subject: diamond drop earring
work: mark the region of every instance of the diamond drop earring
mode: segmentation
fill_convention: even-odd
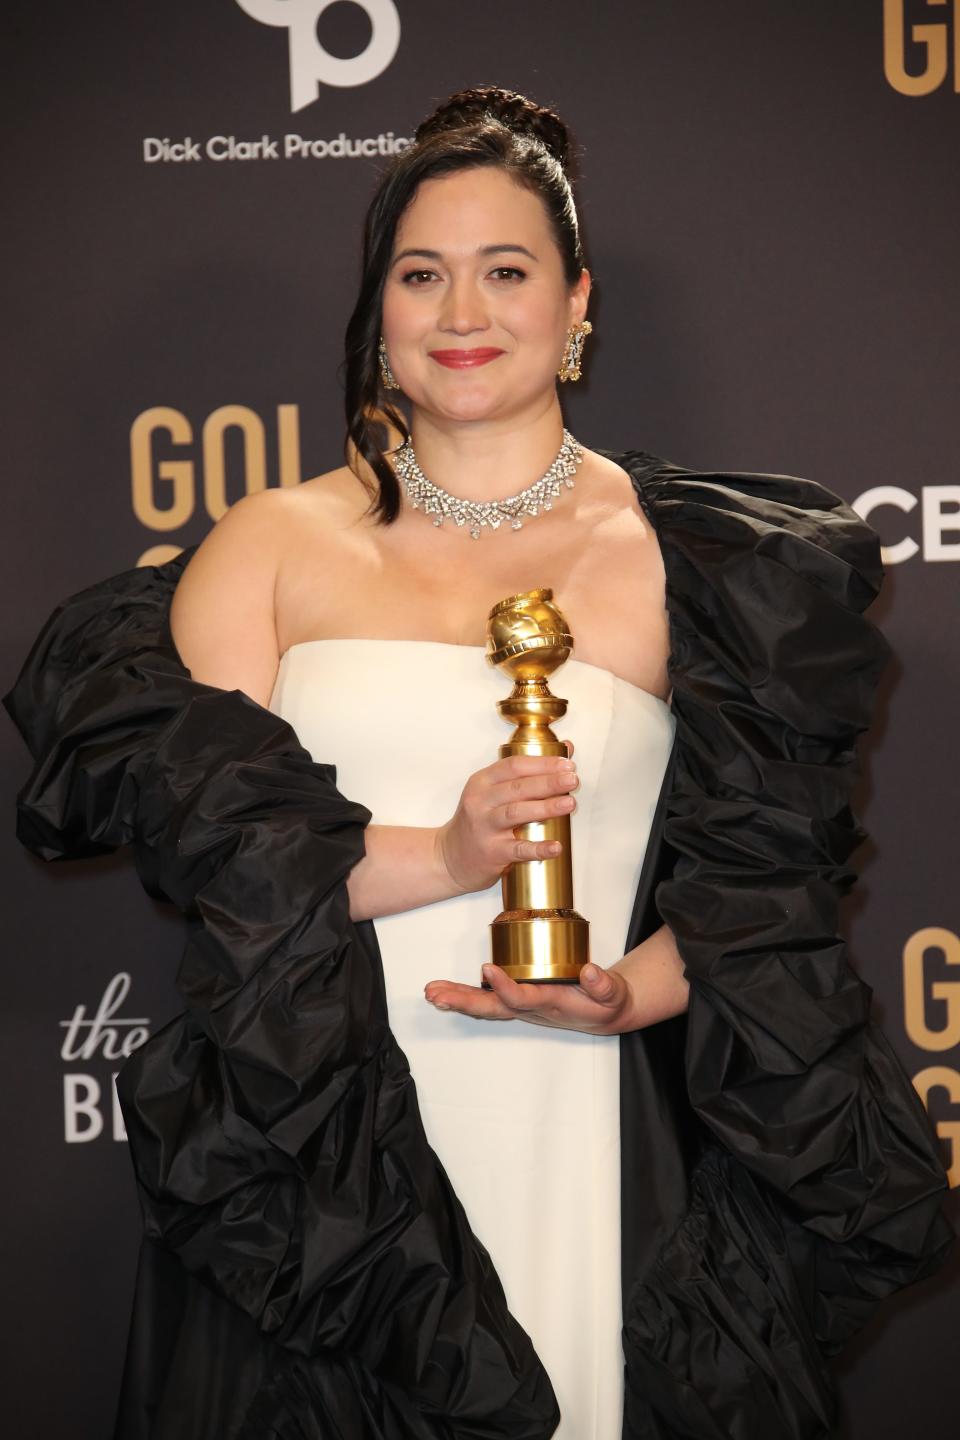
[[[387,354],[383,337],[381,335],[378,346],[378,352],[381,380],[384,388],[391,390],[399,389],[400,387],[393,374]]]
[[[580,380],[582,372],[581,365],[583,350],[586,336],[592,333],[592,324],[588,321],[582,321],[570,327],[560,367],[558,371],[558,377],[561,382],[571,381],[575,382]]]

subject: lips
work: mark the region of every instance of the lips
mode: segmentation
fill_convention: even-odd
[[[488,363],[504,353],[503,349],[491,347],[463,349],[435,350],[428,352],[432,359],[448,368],[459,369],[473,368]]]

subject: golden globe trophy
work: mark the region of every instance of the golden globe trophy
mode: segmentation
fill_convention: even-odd
[[[554,858],[512,862],[502,875],[503,910],[491,924],[492,960],[516,981],[576,983],[581,968],[589,959],[589,923],[573,909],[570,814],[565,814],[516,827],[517,838],[562,842],[562,852]],[[504,671],[515,682],[511,696],[497,704],[502,718],[516,726],[513,736],[499,747],[500,758],[515,754],[566,755],[566,745],[553,734],[550,724],[566,714],[567,701],[550,693],[546,679],[569,658],[574,642],[549,588],[538,588],[502,599],[488,614],[486,661]]]

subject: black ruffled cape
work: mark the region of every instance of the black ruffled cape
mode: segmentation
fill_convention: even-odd
[[[390,1030],[374,922],[351,922],[344,880],[363,852],[369,809],[338,792],[334,765],[313,762],[289,724],[245,696],[193,682],[172,644],[168,605],[192,549],[166,564],[120,573],[66,600],[46,622],[5,702],[36,762],[18,803],[18,838],[47,861],[131,847],[145,889],[182,909],[189,933],[178,981],[186,1010],[125,1063],[118,1082],[146,1225],[116,1440],[547,1440],[559,1423],[555,1393],[528,1337],[507,1310],[500,1282],[424,1133],[409,1067]],[[882,1299],[938,1269],[955,1237],[941,1206],[948,1184],[931,1121],[885,1036],[870,1018],[871,989],[852,970],[838,928],[838,903],[857,878],[848,860],[865,835],[850,808],[857,736],[867,729],[889,646],[864,613],[882,584],[878,536],[840,497],[811,480],[776,475],[697,473],[641,452],[616,454],[660,540],[667,580],[675,738],[624,949],[669,923],[691,982],[688,1013],[621,1038],[625,1396],[624,1440],[822,1440],[834,1433],[836,1399],[828,1362]]]

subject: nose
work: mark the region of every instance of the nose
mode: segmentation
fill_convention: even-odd
[[[445,290],[438,322],[440,329],[458,335],[465,335],[477,330],[485,330],[489,324],[484,298],[473,281],[467,277],[451,279]]]

